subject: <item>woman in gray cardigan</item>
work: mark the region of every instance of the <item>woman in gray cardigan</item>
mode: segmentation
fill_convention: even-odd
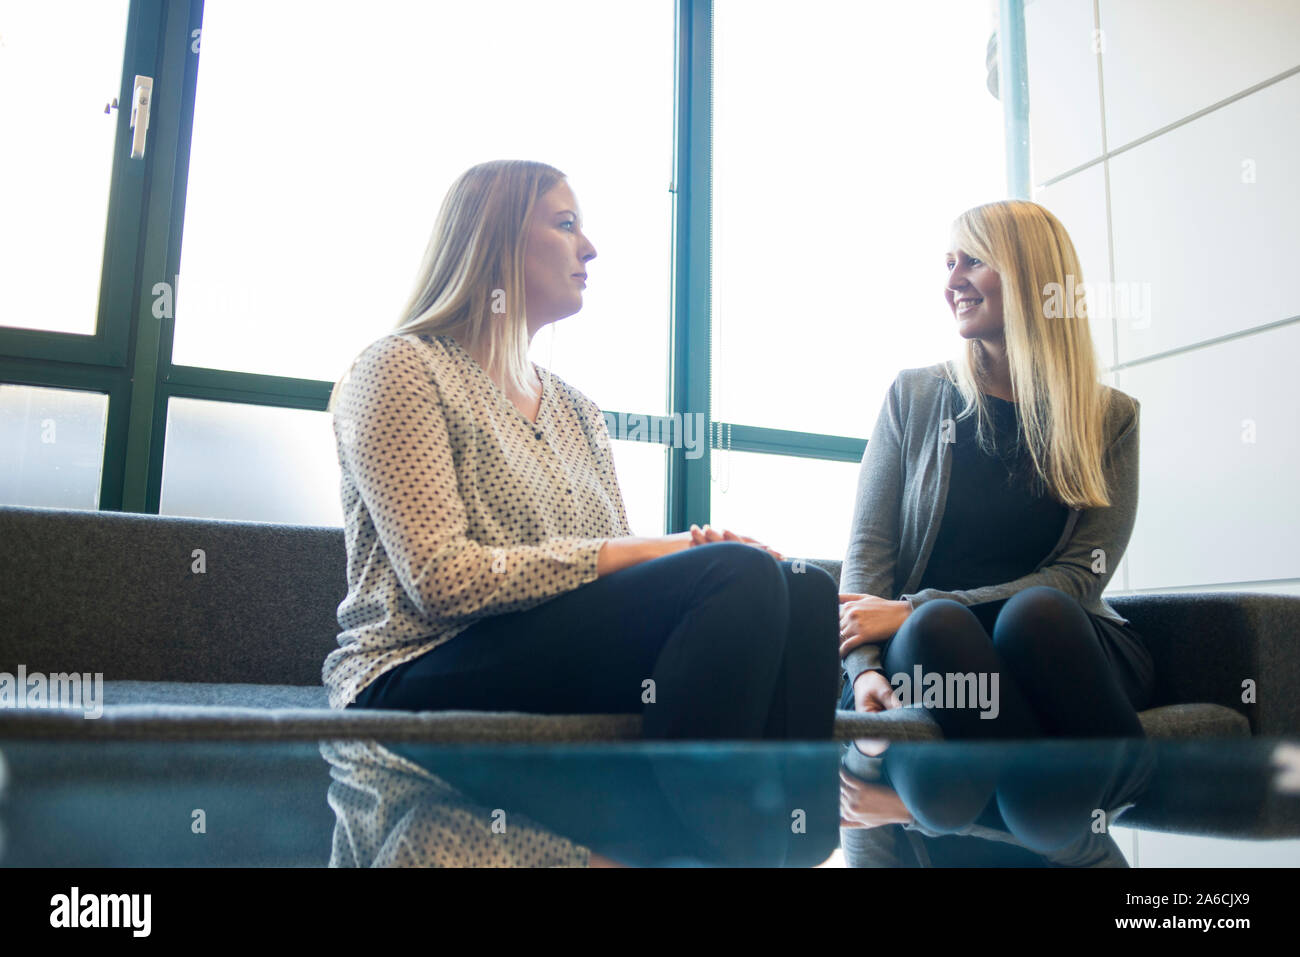
[[[1006,201],[970,209],[954,223],[945,295],[966,345],[956,361],[900,372],[888,393],[861,466],[850,544],[841,575],[841,653],[848,679],[840,707],[872,712],[913,703],[927,708],[948,737],[1142,736],[1137,712],[1148,705],[1154,680],[1151,656],[1137,632],[1100,598],[1127,546],[1136,513],[1138,482],[1138,402],[1099,382],[1077,254],[1064,228],[1049,211],[1031,202]]]

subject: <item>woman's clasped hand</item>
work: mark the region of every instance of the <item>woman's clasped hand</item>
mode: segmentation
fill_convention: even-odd
[[[841,593],[839,597],[840,605],[840,657],[862,644],[887,641],[895,635],[911,612],[911,605],[905,600],[892,601],[871,595]]]
[[[785,560],[782,554],[753,538],[739,535],[729,530],[720,531],[707,524],[701,527],[693,523],[690,529],[692,539],[691,546],[727,541],[752,545],[772,555],[776,560],[781,561]]]

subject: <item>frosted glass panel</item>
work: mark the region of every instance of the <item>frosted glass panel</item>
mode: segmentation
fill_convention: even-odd
[[[623,496],[629,524],[633,535],[644,536],[659,536],[665,533],[665,504],[666,468],[668,447],[659,443],[613,440],[612,447],[616,473]]]
[[[108,400],[104,394],[81,391],[0,384],[0,504],[58,508],[97,509],[101,482]]]
[[[95,331],[117,113],[104,110],[118,92],[121,79],[128,8],[128,0],[60,0],[56,2],[0,3],[0,116],[0,128],[5,130],[6,143],[0,158],[0,325],[93,335]]]
[[[343,524],[337,449],[330,416],[323,412],[180,398],[170,399],[159,514],[337,527]]]
[[[365,344],[391,330],[411,289],[440,203],[455,177],[478,161],[522,157],[552,163],[568,175],[598,257],[590,264],[584,310],[560,322],[554,345],[542,334],[532,356],[606,407],[664,413],[670,256],[674,5],[666,0],[623,0],[619,3],[482,0],[466,4],[377,2],[326,17],[316,2],[225,0],[205,7],[176,311],[176,363],[335,381]]]
[[[990,4],[961,0],[921,3],[769,2],[717,0],[715,8],[715,54],[713,220],[713,418],[720,421],[859,437],[870,436],[881,397],[899,370],[934,363],[955,354],[961,343],[943,295],[949,226],[968,207],[1006,197],[1002,108],[987,88],[986,51],[994,26]]]
[[[797,557],[843,560],[847,548],[859,467],[857,462],[848,463],[757,453],[712,450],[712,525],[758,539],[789,558]]]

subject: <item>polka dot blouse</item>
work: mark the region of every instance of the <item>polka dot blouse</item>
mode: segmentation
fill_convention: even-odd
[[[597,554],[606,540],[631,535],[614,467],[609,434],[599,408],[568,383],[535,365],[544,387],[536,423],[529,420],[453,337],[393,333],[376,340],[359,355],[336,391],[334,410],[347,554],[348,594],[338,608],[339,647],[326,658],[322,674],[332,708],[344,708],[378,675],[451,639],[484,616],[524,610],[596,579]]]
[[[321,754],[329,762],[332,781],[326,798],[336,817],[330,860],[330,867],[589,867],[590,850],[546,829],[512,809],[480,806],[426,769],[372,741],[339,741],[320,742]]]

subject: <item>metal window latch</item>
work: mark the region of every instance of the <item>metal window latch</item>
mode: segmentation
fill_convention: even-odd
[[[134,82],[130,124],[133,131],[131,159],[144,158],[146,135],[149,123],[153,78],[136,74]]]

